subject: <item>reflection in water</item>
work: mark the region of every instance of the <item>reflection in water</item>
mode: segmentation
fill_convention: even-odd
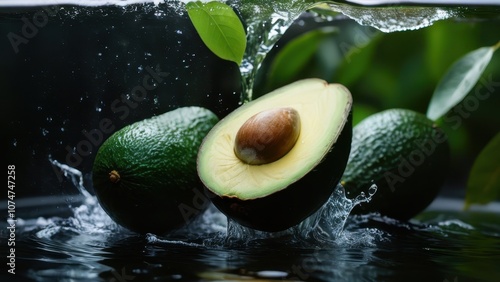
[[[113,281],[176,280],[249,280],[328,281],[335,279],[344,281],[367,280],[402,281],[401,279],[427,279],[431,277],[436,281],[453,281],[454,277],[460,277],[458,281],[478,280],[491,281],[499,274],[494,258],[499,256],[500,229],[498,212],[475,213],[432,211],[425,212],[412,222],[401,222],[376,215],[348,216],[353,206],[370,198],[361,195],[357,200],[348,200],[339,185],[329,203],[299,226],[277,233],[268,233],[247,229],[229,220],[213,206],[189,226],[163,236],[135,234],[116,225],[99,206],[95,199],[86,201],[80,206],[71,208],[73,215],[69,217],[54,217],[19,220],[17,262],[19,275],[39,281],[51,281],[55,279],[66,279],[74,281],[101,280]]]
[[[46,218],[23,220],[18,239],[18,273],[42,281],[66,278],[74,281],[118,279],[118,277],[133,277],[140,281],[148,279],[173,280],[177,279],[192,280],[204,279],[209,280],[231,279],[326,280],[339,279],[343,281],[363,280],[405,281],[405,276],[420,279],[434,278],[433,281],[453,280],[457,276],[460,281],[492,281],[498,275],[495,260],[499,255],[500,229],[498,225],[499,213],[425,212],[414,222],[404,223],[375,215],[348,217],[343,230],[336,239],[328,242],[306,238],[300,240],[291,233],[274,236],[246,232],[246,237],[238,238],[235,233],[230,238],[224,230],[227,224],[224,217],[212,206],[196,225],[166,236],[139,235],[120,228],[109,221],[102,209],[74,207],[75,215],[69,218]]]

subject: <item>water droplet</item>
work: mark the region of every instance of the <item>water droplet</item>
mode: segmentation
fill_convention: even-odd
[[[378,188],[376,184],[372,184],[369,189],[368,192],[370,197],[374,195],[376,192]]]
[[[284,278],[288,276],[288,272],[269,270],[265,270],[263,271],[259,271],[256,273],[257,275],[258,276],[266,278]]]

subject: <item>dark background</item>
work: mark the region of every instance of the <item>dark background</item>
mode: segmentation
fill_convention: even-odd
[[[0,9],[0,92],[3,108],[1,112],[4,169],[9,164],[16,165],[16,199],[34,195],[65,195],[78,193],[74,186],[49,160],[54,160],[74,167],[83,173],[85,187],[91,189],[90,173],[93,160],[100,143],[114,131],[130,123],[180,107],[194,105],[207,107],[222,117],[238,105],[240,98],[240,76],[237,64],[218,59],[201,41],[186,14],[181,15],[165,4],[159,9],[149,5],[132,5],[125,8],[117,7],[80,8],[70,7],[39,7],[28,9]],[[145,86],[144,77],[154,77],[147,69],[159,71],[161,80],[147,79],[148,90],[144,99],[134,100],[131,91],[137,86]],[[88,132],[90,139],[82,131]],[[101,128],[103,120],[106,124]]]

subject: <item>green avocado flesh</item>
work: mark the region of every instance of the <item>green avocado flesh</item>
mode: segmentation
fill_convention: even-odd
[[[116,132],[106,140],[98,150],[92,171],[93,184],[95,192],[101,206],[117,223],[133,231],[141,233],[152,233],[161,234],[179,227],[189,222],[206,207],[194,201],[202,195],[203,187],[196,172],[196,158],[199,147],[204,137],[218,121],[217,116],[209,110],[199,107],[183,107],[127,126]]]
[[[337,84],[330,84],[318,79],[307,79],[285,86],[245,104],[231,113],[219,122],[207,135],[198,153],[198,171],[200,178],[206,187],[212,201],[224,214],[245,226],[266,231],[276,231],[283,230],[299,223],[319,208],[326,202],[336,186],[344,170],[348,158],[351,139],[351,112],[352,98],[350,93],[344,86]],[[291,108],[297,111],[300,117],[300,132],[292,148],[283,156],[272,162],[258,165],[248,164],[239,159],[234,152],[235,137],[243,124],[253,116],[262,112],[283,107]]]
[[[343,177],[342,182],[348,194],[354,197],[367,190],[374,182],[378,187],[377,191],[370,202],[360,204],[354,208],[353,213],[358,214],[374,212],[400,220],[408,220],[426,208],[435,198],[444,182],[449,165],[449,147],[446,134],[424,115],[407,109],[391,109],[369,116],[353,128],[353,133],[350,157]]]

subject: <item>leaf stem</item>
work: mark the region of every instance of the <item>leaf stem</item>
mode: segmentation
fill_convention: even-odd
[[[492,48],[495,52],[499,47],[500,49],[500,41],[499,41],[494,45],[493,44]]]

